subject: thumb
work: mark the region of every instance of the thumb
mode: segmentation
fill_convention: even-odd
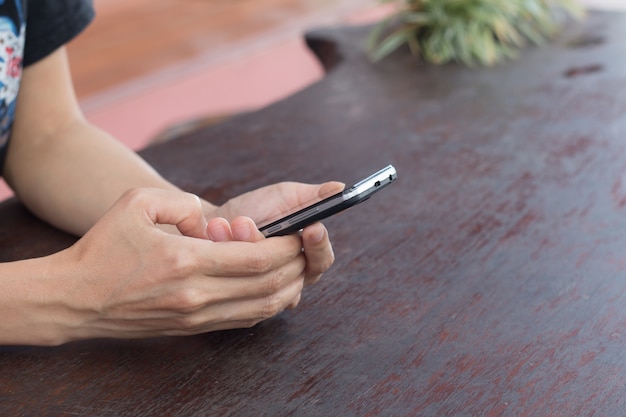
[[[231,221],[231,226],[233,237],[236,241],[256,242],[265,239],[264,235],[259,231],[255,223],[252,219],[248,217],[241,216],[237,217]]]
[[[330,181],[319,185],[318,194],[319,198],[322,199],[329,197],[342,191],[345,189],[345,184],[341,182],[334,181]]]
[[[156,189],[141,189],[140,194],[139,203],[150,220],[155,225],[161,225],[166,224],[176,226],[180,233],[185,236],[205,239],[208,238],[206,230],[207,222],[202,209],[202,205],[199,197],[193,194],[179,191]]]

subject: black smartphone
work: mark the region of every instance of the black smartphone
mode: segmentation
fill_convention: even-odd
[[[267,237],[287,235],[296,232],[313,223],[321,220],[366,200],[376,192],[393,182],[397,177],[396,169],[391,165],[388,166],[334,195],[308,206],[259,228],[260,231]]]

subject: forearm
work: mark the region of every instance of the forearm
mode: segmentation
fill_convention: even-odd
[[[48,257],[38,258],[0,264],[0,325],[0,345],[57,345],[72,340],[69,336],[72,322],[77,322],[75,314],[68,309],[63,299],[62,282],[58,279],[66,274],[58,268],[63,266],[59,259],[64,253],[60,253]]]
[[[139,187],[151,187],[169,189],[176,188],[160,176],[133,152],[105,133],[88,123],[83,117],[74,93],[65,50],[61,48],[49,56],[24,69],[16,110],[16,114],[3,175],[19,197],[36,215],[58,227],[76,234],[82,234],[94,224],[102,215],[126,190]]]
[[[55,132],[53,136],[28,147],[22,147],[10,150],[10,160],[6,174],[8,183],[13,187],[17,195],[31,211],[44,220],[64,230],[80,235],[89,229],[126,190],[139,187],[151,187],[169,189],[175,189],[173,185],[164,179],[137,155],[109,135],[78,117],[74,122]]]

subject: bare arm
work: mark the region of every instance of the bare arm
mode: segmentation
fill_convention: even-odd
[[[45,59],[25,69],[18,99],[15,123],[4,175],[7,181],[27,207],[42,219],[62,229],[79,235],[85,233],[126,190],[141,187],[176,189],[133,152],[101,130],[87,122],[81,112],[74,93],[65,50],[61,48]]]
[[[5,177],[20,199],[40,218],[68,231],[85,235],[72,247],[47,257],[0,264],[0,344],[59,344],[72,340],[97,337],[133,338],[166,335],[184,335],[253,325],[297,304],[304,284],[316,280],[333,262],[332,249],[324,225],[310,225],[301,235],[264,239],[251,219],[235,216],[259,209],[255,201],[265,201],[257,215],[262,217],[285,206],[295,205],[299,199],[309,200],[328,191],[329,186],[308,186],[293,183],[267,187],[234,199],[219,209],[193,195],[182,192],[164,179],[134,153],[86,121],[80,112],[73,90],[64,49],[59,50],[24,71],[14,127],[4,172]],[[218,234],[226,237],[218,242],[209,240],[207,214],[225,217],[211,220],[218,223]],[[162,225],[175,226],[181,234],[164,233]]]

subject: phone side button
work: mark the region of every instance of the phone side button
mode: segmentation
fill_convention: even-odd
[[[281,229],[281,225],[279,224],[278,224],[264,231],[266,235],[272,234],[273,233]]]
[[[319,209],[320,208],[316,207],[309,210],[291,219],[289,219],[289,224],[292,225],[298,222],[303,219],[308,217],[319,212]]]

